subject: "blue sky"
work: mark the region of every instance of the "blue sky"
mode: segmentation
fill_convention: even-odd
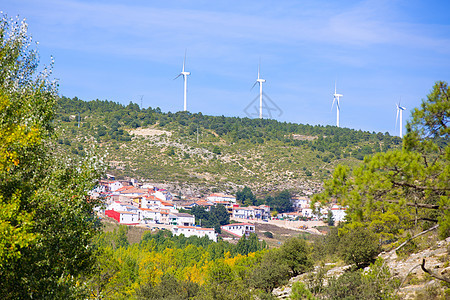
[[[10,17],[18,15],[27,19],[33,39],[38,41],[42,64],[49,64],[51,54],[55,59],[54,76],[59,79],[60,94],[85,100],[106,99],[126,104],[132,101],[139,104],[143,94],[143,106],[159,107],[164,111],[176,112],[183,109],[183,80],[172,80],[181,70],[184,53],[187,48],[186,70],[192,72],[188,79],[188,110],[205,114],[246,117],[245,108],[257,97],[259,90],[251,88],[256,78],[259,59],[261,62],[261,76],[267,80],[263,90],[283,113],[273,116],[276,120],[315,125],[336,125],[336,110],[330,111],[335,80],[342,97],[340,123],[343,127],[395,134],[396,102],[400,101],[407,109],[403,114],[404,124],[410,115],[410,109],[419,106],[437,80],[449,81],[450,71],[450,1],[380,0],[358,1],[329,1],[321,0],[299,1],[190,1],[48,0],[12,0],[2,4],[1,10]]]

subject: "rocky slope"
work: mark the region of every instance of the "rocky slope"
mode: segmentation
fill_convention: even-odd
[[[424,272],[420,266],[424,258],[426,261],[425,267],[434,273],[450,279],[450,237],[445,240],[438,241],[431,247],[422,251],[403,257],[393,251],[381,253],[379,256],[385,260],[385,264],[389,267],[392,276],[400,281],[401,285],[395,294],[401,299],[445,299],[444,292],[446,288],[443,286],[442,281],[433,278]],[[273,295],[280,299],[289,299],[292,289],[293,282],[303,281],[309,274],[303,274],[296,277],[291,278],[288,284],[273,290]],[[326,278],[336,277],[341,275],[351,266],[340,266],[331,268],[327,271]],[[328,264],[329,266],[335,264]]]

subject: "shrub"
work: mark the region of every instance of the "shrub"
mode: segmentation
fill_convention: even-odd
[[[267,231],[263,233],[264,236],[268,238],[273,238],[273,234],[270,232]]]
[[[369,230],[365,228],[361,227],[357,227],[350,230],[342,236],[340,240],[341,242],[339,250],[340,253],[345,262],[351,264],[355,264],[357,268],[361,268],[367,266],[371,263],[374,262],[376,257],[380,251],[380,246],[377,238],[375,234]]]
[[[302,239],[296,238],[290,238],[284,243],[280,249],[281,258],[288,266],[291,270],[294,277],[307,271],[311,268],[313,264],[310,258],[310,251],[306,241]]]

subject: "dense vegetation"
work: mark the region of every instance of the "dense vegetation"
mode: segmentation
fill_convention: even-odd
[[[0,272],[0,293],[3,299],[14,299],[77,298],[73,290],[77,278],[89,274],[95,261],[95,250],[92,246],[92,238],[102,229],[92,209],[100,203],[95,200],[86,201],[88,191],[93,188],[95,181],[102,174],[97,160],[93,158],[71,161],[53,151],[53,129],[51,121],[54,116],[54,108],[57,101],[56,84],[49,79],[50,69],[44,69],[41,73],[37,68],[38,57],[27,34],[26,23],[3,16],[0,22]]]
[[[240,239],[237,244],[220,241],[216,243],[206,238],[174,236],[168,231],[162,230],[156,233],[146,232],[139,243],[131,245],[126,240],[127,227],[121,226],[115,231],[103,234],[97,239],[96,244],[100,251],[96,274],[88,280],[87,290],[94,298],[123,299],[250,299],[251,295],[263,295],[270,297],[269,293],[274,287],[286,282],[293,272],[301,272],[310,269],[309,248],[304,240],[296,238],[289,241],[289,245],[269,252],[254,234]],[[295,251],[302,249],[303,256],[293,260],[292,257],[297,257]]]

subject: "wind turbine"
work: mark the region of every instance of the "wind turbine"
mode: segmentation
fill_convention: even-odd
[[[332,109],[336,100],[337,110],[337,127],[339,127],[339,119],[340,107],[339,100],[340,102],[340,97],[344,97],[343,96],[342,94],[337,94],[336,89],[336,81],[335,84],[335,91],[333,95],[334,96],[331,110]]]
[[[402,111],[406,109],[405,107],[400,106],[400,101],[397,105],[396,103],[397,110],[396,123],[397,126],[398,119],[400,114],[399,127],[400,125],[400,138],[402,138]]]
[[[252,88],[258,83],[259,83],[260,91],[260,107],[259,118],[262,119],[262,97],[263,93],[262,88],[262,83],[266,82],[266,80],[261,78],[260,77],[260,64],[259,62],[258,69],[258,77],[256,81],[252,87]]]
[[[185,52],[185,56],[184,57],[182,70],[180,74],[174,78],[174,80],[181,76],[183,76],[184,82],[184,111],[187,111],[187,76],[190,75],[190,72],[185,71],[186,54],[186,50]]]

